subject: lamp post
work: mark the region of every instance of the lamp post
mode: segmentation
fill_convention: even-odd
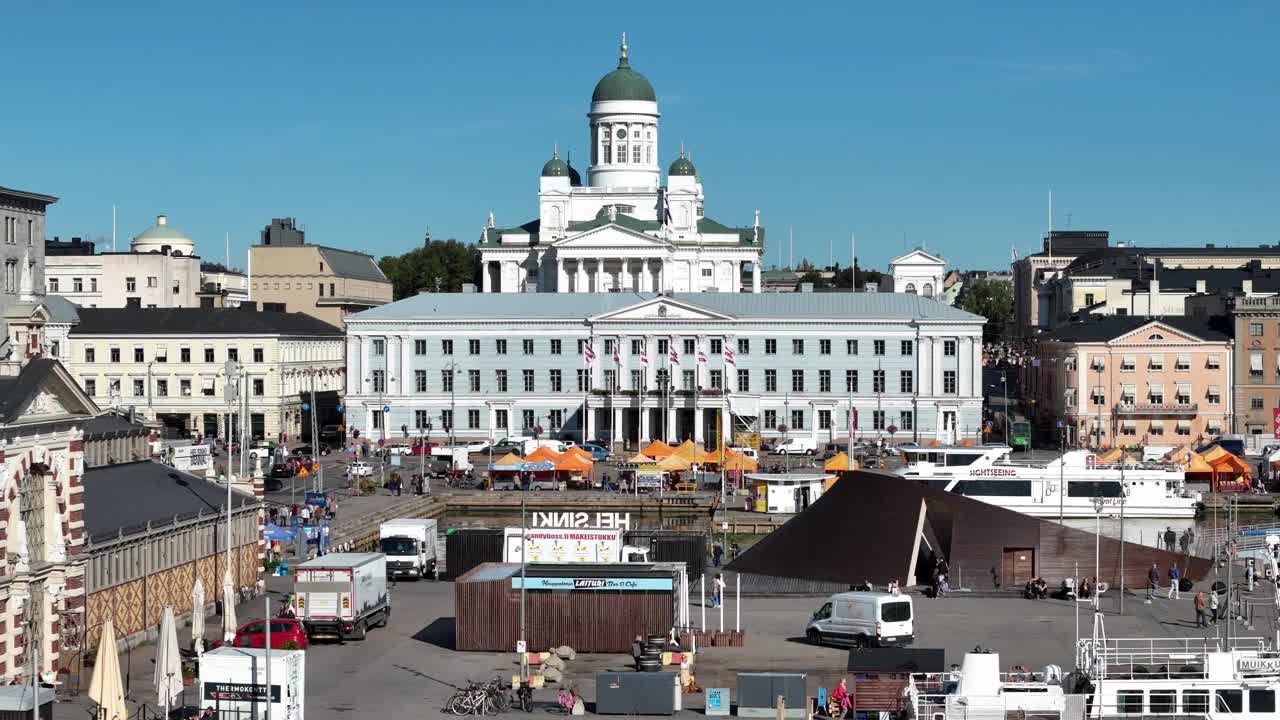
[[[462,372],[458,369],[456,361],[452,361],[443,368],[449,372],[450,381],[449,385],[450,393],[450,412],[449,421],[444,429],[449,432],[450,442],[450,451],[456,444],[454,429],[456,422],[455,414],[456,406],[456,376]]]
[[[1100,496],[1096,496],[1091,499],[1095,510],[1096,521],[1095,544],[1095,570],[1093,594],[1093,605],[1095,613],[1099,611],[1099,590],[1097,586],[1101,579],[1100,568],[1100,537],[1101,517],[1102,511],[1105,506],[1105,499]]]
[[[1004,430],[1004,444],[1009,445],[1009,416],[1008,399],[1007,376],[1006,372],[1002,370],[1001,377],[1001,381],[1003,388]]]

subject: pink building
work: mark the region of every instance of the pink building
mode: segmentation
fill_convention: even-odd
[[[1225,327],[1217,329],[1210,319],[1190,317],[1151,318],[1128,316],[1109,316],[1102,319],[1063,326],[1040,336],[1040,348],[1031,366],[1024,369],[1026,397],[1038,428],[1059,428],[1066,445],[1110,447],[1114,446],[1173,445],[1203,442],[1230,430],[1232,417],[1232,340]]]

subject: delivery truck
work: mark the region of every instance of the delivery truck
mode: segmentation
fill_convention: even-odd
[[[265,649],[244,648],[224,646],[204,652],[199,658],[199,698],[198,707],[213,707],[219,718],[242,718],[246,720],[265,720],[268,716],[274,719],[303,720],[305,693],[305,650],[271,650],[269,654],[270,673],[267,669],[269,655]],[[270,701],[270,714],[266,712]]]
[[[379,548],[386,558],[386,575],[391,578],[406,576],[420,579],[434,574],[436,563],[436,541],[437,523],[435,519],[419,518],[400,518],[386,521],[380,525],[380,539]]]
[[[364,639],[369,628],[385,626],[391,613],[391,608],[386,575],[386,557],[381,553],[336,553],[319,557],[296,566],[294,576],[294,597],[296,617],[303,622],[310,638]]]

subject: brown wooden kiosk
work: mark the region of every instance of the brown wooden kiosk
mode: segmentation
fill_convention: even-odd
[[[927,584],[930,554],[948,561],[952,584],[971,588],[1020,590],[1029,578],[1044,577],[1052,591],[1079,568],[1080,576],[1094,576],[1095,534],[1012,511],[883,472],[859,471],[845,474],[816,503],[755,544],[727,566],[729,570],[762,575],[855,584],[870,581],[882,587],[895,578],[904,585]],[[1132,543],[1124,543],[1126,588],[1145,588],[1150,567],[1155,563],[1164,579],[1171,563],[1177,562],[1185,579],[1202,580],[1212,567],[1210,559],[1186,556]],[[1100,543],[1101,581],[1118,588],[1121,541],[1103,536]]]

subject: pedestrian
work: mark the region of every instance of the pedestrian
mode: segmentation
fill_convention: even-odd
[[[1193,604],[1195,609],[1196,619],[1196,626],[1199,628],[1207,628],[1208,624],[1206,617],[1207,602],[1203,591],[1198,591],[1194,598]]]
[[[1172,599],[1176,600],[1180,599],[1180,571],[1175,562],[1171,563],[1169,570],[1170,587],[1167,594],[1167,599]]]
[[[1189,547],[1190,543],[1189,536],[1189,530],[1185,530],[1180,537],[1180,552],[1185,555],[1189,553]]]
[[[633,640],[631,647],[631,655],[632,655],[635,669],[638,673],[640,670],[640,659],[643,649],[643,639],[641,635],[637,634]]]
[[[723,592],[726,586],[726,584],[720,573],[716,573],[713,581],[712,600],[712,608],[717,608],[721,606],[723,597]]]
[[[1164,534],[1164,540],[1167,552],[1174,552],[1176,539],[1176,535],[1170,526],[1168,526]]]
[[[1149,582],[1145,604],[1151,604],[1158,590],[1159,574],[1157,565],[1153,563],[1149,571],[1148,578]]]
[[[724,552],[723,544],[719,540],[715,540],[712,547],[713,563],[714,567],[720,567],[721,565]]]
[[[731,559],[735,559],[739,556],[740,552],[740,547],[738,541],[733,541],[730,546],[730,555]]]
[[[1209,598],[1209,608],[1212,621],[1215,626],[1219,618],[1219,604],[1217,591],[1211,588]]]

